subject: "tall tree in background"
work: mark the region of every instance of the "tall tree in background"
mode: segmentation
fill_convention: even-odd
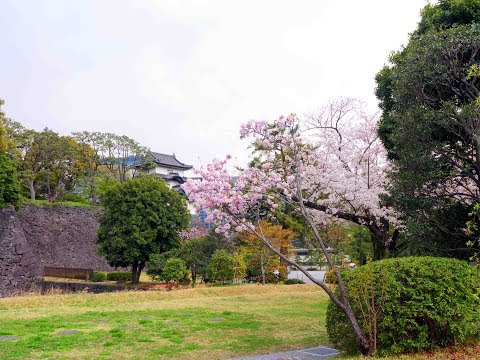
[[[5,120],[5,116],[1,109],[4,102],[1,98],[0,101],[0,208],[10,205],[17,206],[19,202],[19,193],[20,189],[15,162],[12,159],[7,152],[10,147],[10,143],[7,131],[4,125]]]
[[[478,234],[465,234],[464,228],[473,205],[480,201],[480,103],[478,90],[480,86],[478,67],[480,63],[480,0],[445,0],[425,7],[418,27],[404,48],[390,57],[390,63],[376,75],[377,86],[376,93],[383,111],[379,127],[379,134],[392,162],[390,200],[406,220],[406,250],[411,253],[434,253],[444,256],[469,257],[472,251],[465,246],[466,242],[478,238]]]
[[[95,180],[98,173],[98,169],[101,164],[99,153],[103,146],[103,134],[98,132],[90,132],[85,131],[81,132],[76,132],[72,133],[73,138],[81,145],[79,155],[80,159],[86,164],[86,173],[88,181],[88,185],[92,198],[92,202],[95,206],[98,201],[97,196],[97,192]]]
[[[1,107],[4,103],[4,102],[1,98],[0,101],[0,152],[5,152],[8,150],[9,146],[9,140],[7,131],[5,127],[5,120],[6,122],[5,114],[1,111]]]
[[[132,176],[134,176],[138,170],[147,169],[153,165],[153,160],[151,157],[147,148],[142,146],[134,140],[124,135],[120,136],[112,133],[105,133],[100,135],[102,143],[99,148],[102,165],[106,166],[107,168],[113,176],[117,177],[120,182],[126,182],[128,170],[132,172]]]
[[[75,184],[77,173],[83,171],[83,166],[79,162],[79,145],[68,136],[61,136],[47,128],[40,132],[28,131],[31,137],[22,150],[23,158],[20,164],[20,175],[23,180],[22,184],[29,189],[31,199],[34,201],[38,190],[50,201],[58,200],[65,192],[71,190]]]

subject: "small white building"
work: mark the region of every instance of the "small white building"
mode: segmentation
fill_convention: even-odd
[[[181,193],[184,194],[182,189],[179,186],[184,183],[188,180],[188,178],[185,173],[194,167],[181,162],[176,158],[175,154],[170,155],[156,152],[151,152],[155,167],[147,171],[147,173],[152,174],[156,174],[163,178],[166,182],[169,187],[176,190]]]
[[[194,167],[178,160],[174,154],[170,155],[156,152],[150,152],[151,156],[152,156],[155,167],[146,171],[149,174],[155,174],[163,178],[171,189],[175,190],[184,196],[185,193],[181,187],[189,178],[187,172]],[[195,214],[194,206],[189,202],[188,205],[190,213]]]

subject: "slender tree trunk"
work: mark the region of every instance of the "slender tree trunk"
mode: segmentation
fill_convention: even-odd
[[[266,281],[265,282],[265,277],[264,260],[263,253],[261,253],[260,256],[261,275],[261,281],[262,285],[265,285]]]
[[[304,203],[301,184],[303,179],[299,176],[296,176],[297,190],[297,195],[299,200],[300,210],[303,217],[307,222],[313,234],[324,254],[330,269],[335,269],[335,275],[338,281],[338,287],[340,294],[340,299],[337,298],[324,282],[313,281],[325,290],[334,303],[344,312],[351,327],[354,333],[358,350],[364,355],[371,355],[372,350],[370,345],[354,314],[349,302],[347,292],[342,278],[340,272],[333,262],[314,222],[307,212]],[[313,279],[308,272],[296,264],[296,267],[306,274],[311,280]],[[297,169],[300,169],[298,157],[295,158]],[[269,246],[267,241],[265,240],[266,245],[272,250],[278,254],[272,246]]]
[[[34,179],[29,179],[29,183],[30,197],[31,200],[35,200],[36,194],[34,184]]]

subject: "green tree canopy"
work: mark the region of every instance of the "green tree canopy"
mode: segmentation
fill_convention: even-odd
[[[110,265],[115,267],[124,266],[132,266],[132,282],[138,282],[140,273],[151,254],[160,254],[179,246],[179,239],[178,232],[187,226],[190,218],[185,199],[175,191],[168,188],[164,181],[152,176],[144,176],[139,178],[130,179],[123,183],[118,183],[107,188],[101,199],[105,211],[100,220],[100,225],[97,235],[97,242],[99,246],[99,254],[105,256]]]
[[[5,102],[0,98],[0,208],[9,205],[18,206],[19,200],[19,194],[20,188],[15,161],[11,157],[8,153],[11,147],[11,143],[9,139],[7,130],[5,125],[7,121],[5,114],[1,111],[1,107]]]
[[[184,260],[191,273],[191,283],[193,288],[196,284],[198,276],[205,277],[207,271],[207,267],[214,252],[220,249],[231,250],[231,245],[225,237],[224,235],[216,233],[212,230],[207,236],[189,239],[184,242],[181,247],[178,254],[179,257]]]
[[[480,59],[480,0],[444,0],[435,5],[425,7],[417,30],[411,34],[409,43],[401,50],[390,57],[390,64],[382,69],[376,76],[377,85],[376,94],[383,112],[378,131],[392,161],[390,200],[405,219],[407,226],[404,249],[410,253],[425,253],[464,258],[470,256],[471,250],[466,249],[465,243],[478,234],[466,235],[464,229],[472,204],[479,202],[480,190],[480,119],[479,96],[480,78],[477,70]]]
[[[17,174],[16,165],[14,161],[6,154],[0,150],[0,208],[10,205],[18,206],[19,202],[19,193],[20,187]]]
[[[209,281],[214,282],[218,282],[224,284],[233,281],[234,275],[234,269],[233,256],[223,249],[215,251],[212,256],[209,264],[207,270],[208,277]]]

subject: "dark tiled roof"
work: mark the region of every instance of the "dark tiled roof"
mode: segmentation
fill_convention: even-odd
[[[156,174],[159,176],[163,178],[164,180],[169,181],[175,181],[181,184],[185,183],[188,179],[186,177],[182,177],[177,173],[170,173],[168,174]]]
[[[183,163],[176,159],[175,155],[171,155],[153,152],[151,152],[152,158],[153,156],[154,161],[157,165],[176,169],[189,170],[193,168],[191,165],[188,165]]]

